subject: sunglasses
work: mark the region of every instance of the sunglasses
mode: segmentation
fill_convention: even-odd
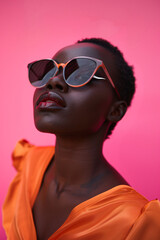
[[[120,99],[120,95],[113,82],[107,69],[102,61],[94,58],[84,56],[80,56],[72,59],[66,63],[60,63],[58,64],[55,60],[51,59],[44,59],[37,61],[31,62],[33,63],[28,64],[29,78],[30,83],[36,88],[40,88],[46,85],[50,79],[54,77],[58,72],[60,67],[64,68],[63,69],[63,78],[66,83],[67,84],[72,87],[79,87],[83,86],[89,82],[93,78],[101,80],[105,80],[108,79],[118,96]],[[107,77],[103,77],[97,76],[95,74],[100,67],[102,68],[106,76]]]

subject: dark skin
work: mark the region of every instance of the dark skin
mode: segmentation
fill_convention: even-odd
[[[114,90],[108,80],[97,80],[93,79],[85,86],[77,88],[69,87],[63,79],[61,68],[57,75],[48,82],[46,86],[40,89],[36,89],[34,96],[34,114],[35,124],[38,130],[56,134],[56,141],[55,154],[48,167],[43,178],[42,184],[33,207],[33,215],[38,239],[42,240],[48,239],[65,221],[73,208],[82,202],[93,197],[118,185],[128,184],[105,159],[102,153],[102,148],[105,137],[109,127],[112,122],[117,122],[122,118],[126,111],[126,103],[118,98]],[[112,76],[113,80],[119,76],[115,69],[114,56],[108,51],[102,47],[89,43],[80,43],[62,49],[54,55],[53,59],[60,63],[65,63],[74,57],[81,56],[87,56],[101,59],[104,63]],[[45,92],[53,92],[58,94],[63,98],[65,105],[63,108],[57,109],[50,111],[41,111],[35,107],[37,98]]]

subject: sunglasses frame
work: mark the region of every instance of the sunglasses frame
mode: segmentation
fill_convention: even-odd
[[[43,59],[29,63],[28,66],[28,70],[30,74],[30,70],[32,66],[32,65],[43,60],[47,60],[53,62],[57,68],[56,71],[53,76],[49,78],[47,82],[41,86],[35,87],[38,88],[44,87],[47,84],[49,80],[54,78],[58,72],[59,68],[62,67],[63,69],[63,77],[67,85],[68,85],[72,87],[80,87],[85,85],[93,78],[101,80],[106,80],[108,79],[110,83],[114,89],[119,98],[120,98],[120,95],[107,69],[102,60],[97,59],[92,57],[83,56],[79,56],[72,58],[72,59],[65,63],[57,63],[55,60],[51,59]],[[88,80],[83,84],[77,85],[73,85],[68,83],[65,77],[65,69],[66,67],[72,60],[77,59],[83,59],[81,58],[89,59],[97,63],[95,64],[97,65],[94,71]],[[104,72],[107,77],[107,78],[95,76],[96,71],[100,68],[101,66]]]

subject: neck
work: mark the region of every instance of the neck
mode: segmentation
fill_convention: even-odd
[[[102,152],[103,140],[96,135],[91,136],[87,137],[64,137],[57,136],[56,142],[54,162],[54,174],[55,180],[60,189],[64,188],[68,186],[76,187],[89,182],[94,176],[96,176],[104,170],[104,165],[106,165]]]

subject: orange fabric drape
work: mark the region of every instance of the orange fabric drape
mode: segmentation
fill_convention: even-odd
[[[119,185],[84,202],[76,206],[71,212],[69,216],[62,226],[48,239],[51,240],[108,240],[160,240],[160,203],[157,199],[150,202],[132,188],[124,185]],[[35,147],[24,140],[20,140],[17,144],[12,156],[13,158],[13,164],[17,171],[17,174],[11,184],[5,201],[3,207],[3,225],[5,229],[8,240],[16,240],[20,239],[29,240],[36,240],[36,233],[32,215],[32,208],[40,187],[44,173],[54,154],[54,147]]]

